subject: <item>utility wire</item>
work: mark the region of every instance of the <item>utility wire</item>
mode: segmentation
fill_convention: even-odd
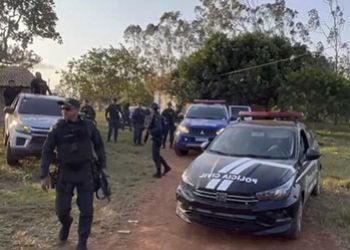
[[[298,55],[294,56],[294,54],[292,57],[288,58],[282,59],[275,61],[263,64],[258,65],[245,68],[236,70],[221,74],[220,76],[227,76],[243,72],[248,71],[255,69],[260,68],[267,66],[273,65],[284,62],[293,61],[299,58],[309,55],[309,53],[305,53],[305,54]]]

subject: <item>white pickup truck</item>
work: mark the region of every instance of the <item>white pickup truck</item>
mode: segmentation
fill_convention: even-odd
[[[4,129],[6,152],[6,158],[7,162],[10,166],[14,166],[18,165],[20,159],[33,156],[40,157],[43,145],[51,128],[62,116],[58,101],[62,100],[62,98],[55,96],[49,96],[29,94],[23,94],[25,93],[19,95],[9,107],[5,107],[4,111],[5,113],[5,131]]]

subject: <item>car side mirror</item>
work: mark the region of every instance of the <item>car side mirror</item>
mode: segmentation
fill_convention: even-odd
[[[204,151],[208,148],[211,142],[210,140],[207,141],[201,144],[201,150]]]
[[[9,114],[13,114],[15,110],[13,107],[5,107],[3,111],[5,112],[3,113]]]
[[[309,148],[306,153],[306,155],[305,160],[307,161],[311,161],[319,159],[321,157],[321,153],[317,150],[310,148]]]
[[[184,114],[180,113],[178,116],[180,120],[183,120],[184,118]]]

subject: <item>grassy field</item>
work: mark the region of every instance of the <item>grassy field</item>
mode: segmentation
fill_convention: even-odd
[[[55,192],[51,191],[47,194],[42,192],[39,183],[39,163],[35,160],[31,160],[24,162],[22,167],[18,168],[10,168],[5,163],[4,150],[1,146],[0,151],[0,243],[0,249],[28,249],[32,250],[45,249],[55,249],[57,245],[57,238],[59,227],[55,214],[54,205]],[[151,177],[154,169],[150,156],[150,147],[134,147],[131,143],[131,135],[130,131],[120,132],[120,139],[118,144],[110,143],[106,145],[106,150],[108,161],[108,171],[112,185],[112,202],[95,200],[95,213],[92,239],[97,239],[106,235],[105,233],[120,229],[124,229],[124,225],[128,219],[133,219],[132,215],[137,202],[143,197],[144,186],[153,181]],[[71,238],[74,242],[76,238],[77,218],[74,223]],[[100,128],[105,141],[107,129],[105,125],[101,125]],[[75,203],[73,203],[73,212],[75,219],[78,213]]]
[[[42,249],[55,249],[59,225],[56,218],[54,208],[54,200],[55,194],[53,190],[48,194],[42,192],[39,185],[39,163],[34,160],[25,161],[21,168],[10,168],[5,163],[4,148],[0,146],[0,249],[31,249],[35,250]],[[109,171],[113,194],[111,203],[95,201],[95,215],[92,241],[104,237],[113,231],[125,228],[127,220],[132,219],[136,204],[142,200],[145,188],[152,181],[153,167],[150,157],[150,147],[134,147],[131,143],[131,132],[121,132],[119,143],[112,143],[106,144]],[[332,233],[344,241],[344,244],[350,246],[350,167],[348,163],[350,156],[350,127],[344,126],[335,127],[323,125],[310,125],[320,142],[323,155],[322,159],[323,169],[323,193],[320,198],[312,199],[308,209],[309,213],[322,228]],[[100,128],[105,139],[107,127],[102,121]],[[75,221],[71,237],[74,242],[76,234],[77,221]],[[78,212],[74,203],[73,212],[76,218]]]
[[[339,126],[325,125],[319,125],[311,124],[310,126],[317,138],[321,147],[322,152],[323,180],[322,186],[323,190],[322,196],[318,199],[313,199],[311,208],[315,217],[320,225],[326,230],[337,236],[343,241],[344,245],[347,249],[350,249],[350,195],[349,191],[350,187],[350,126],[348,125]]]

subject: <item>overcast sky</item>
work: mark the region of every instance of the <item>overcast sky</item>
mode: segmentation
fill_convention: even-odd
[[[151,22],[157,22],[160,16],[167,11],[179,10],[186,19],[192,19],[194,16],[194,7],[199,4],[199,0],[91,0],[56,0],[56,11],[59,18],[57,28],[63,38],[64,44],[60,45],[48,40],[36,40],[32,47],[36,53],[40,55],[43,59],[42,63],[34,69],[42,72],[46,80],[50,79],[50,85],[56,84],[59,80],[59,75],[55,74],[56,71],[65,67],[69,60],[73,58],[77,58],[93,47],[107,47],[111,45],[116,46],[123,41],[123,33],[127,26],[131,24],[138,24],[144,26]],[[288,6],[299,11],[300,18],[306,18],[308,10],[317,7],[322,15],[327,15],[326,7],[323,0],[287,0]],[[350,0],[340,0],[345,10],[345,17],[348,21],[347,26],[350,26]],[[344,32],[345,40],[350,41],[350,29]],[[260,2],[265,2],[269,0],[260,0]]]

